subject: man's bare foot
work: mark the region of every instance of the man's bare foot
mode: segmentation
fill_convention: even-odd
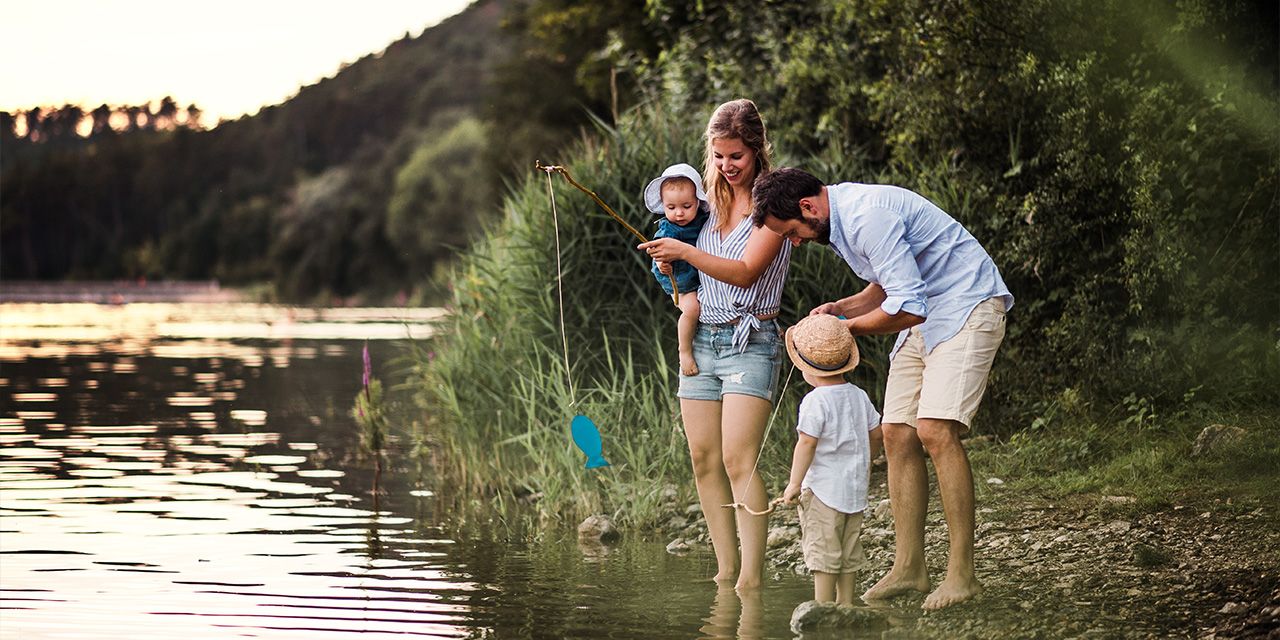
[[[735,589],[739,591],[757,589],[761,587],[762,583],[760,576],[749,577],[745,575],[739,577],[738,581],[735,585]]]
[[[900,572],[892,570],[862,595],[864,601],[889,599],[912,591],[927,593],[930,586],[927,574],[922,571],[917,575],[907,575],[908,572]]]
[[[699,371],[696,361],[692,353],[681,352],[679,355],[681,373],[686,376],[694,376],[698,375]]]
[[[970,599],[982,592],[982,588],[976,579],[954,579],[949,576],[932,593],[927,596],[922,606],[924,610],[939,610]]]
[[[736,579],[736,572],[732,571],[723,571],[717,573],[711,580],[721,585],[726,585]]]

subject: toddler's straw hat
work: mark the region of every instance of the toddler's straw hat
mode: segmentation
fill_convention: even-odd
[[[785,344],[791,360],[798,369],[816,376],[830,376],[842,374],[855,368],[859,361],[859,353],[853,337],[840,319],[832,315],[823,314],[808,316],[785,332]]]
[[[663,206],[661,196],[661,187],[666,180],[679,177],[685,178],[691,181],[695,188],[695,194],[698,200],[705,206],[708,201],[703,187],[701,175],[690,165],[686,163],[679,163],[666,168],[660,176],[650,181],[646,186],[643,192],[643,196],[647,209],[653,213],[663,213]]]

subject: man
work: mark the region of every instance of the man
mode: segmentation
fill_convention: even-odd
[[[856,294],[812,309],[811,314],[842,315],[852,335],[900,333],[893,349],[885,396],[883,427],[895,531],[895,559],[891,571],[863,595],[864,599],[884,599],[912,591],[929,592],[930,584],[924,556],[924,530],[929,488],[924,456],[927,451],[936,469],[950,543],[946,577],[924,600],[924,609],[939,609],[970,599],[982,590],[974,572],[974,494],[971,467],[960,439],[967,431],[985,389],[992,361],[1005,333],[1004,315],[1014,301],[988,253],[957,221],[920,195],[899,187],[846,183],[828,186],[802,170],[786,168],[762,176],[755,182],[753,222],[782,236],[794,245],[810,241],[830,246],[868,286]]]

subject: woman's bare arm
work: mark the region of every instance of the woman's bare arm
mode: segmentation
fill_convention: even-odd
[[[662,238],[641,244],[636,248],[646,251],[653,259],[668,262],[686,260],[699,271],[717,280],[739,287],[749,287],[757,281],[776,257],[782,246],[783,238],[763,228],[753,228],[741,259],[736,260],[714,256],[698,249],[694,246],[674,239]]]

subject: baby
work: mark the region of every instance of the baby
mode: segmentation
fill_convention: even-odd
[[[856,342],[836,315],[812,315],[787,330],[784,341],[790,358],[813,389],[801,400],[797,425],[798,439],[794,452],[789,482],[780,500],[788,504],[799,502],[803,559],[814,576],[815,601],[853,604],[855,571],[867,562],[859,538],[867,497],[870,461],[876,457],[883,444],[879,415],[864,391],[844,380],[843,374],[859,364]]]
[[[680,163],[669,167],[658,177],[648,183],[643,193],[646,208],[653,213],[661,213],[666,217],[659,221],[659,226],[654,238],[674,238],[690,244],[694,244],[709,215],[709,208],[699,173],[689,164]],[[678,288],[678,303],[681,313],[677,326],[680,371],[687,376],[697,375],[698,369],[693,353],[693,340],[700,314],[700,306],[697,296],[699,282],[698,271],[685,261],[677,261],[670,266]],[[655,260],[651,270],[667,295],[673,295],[671,278],[662,272],[660,264]]]

